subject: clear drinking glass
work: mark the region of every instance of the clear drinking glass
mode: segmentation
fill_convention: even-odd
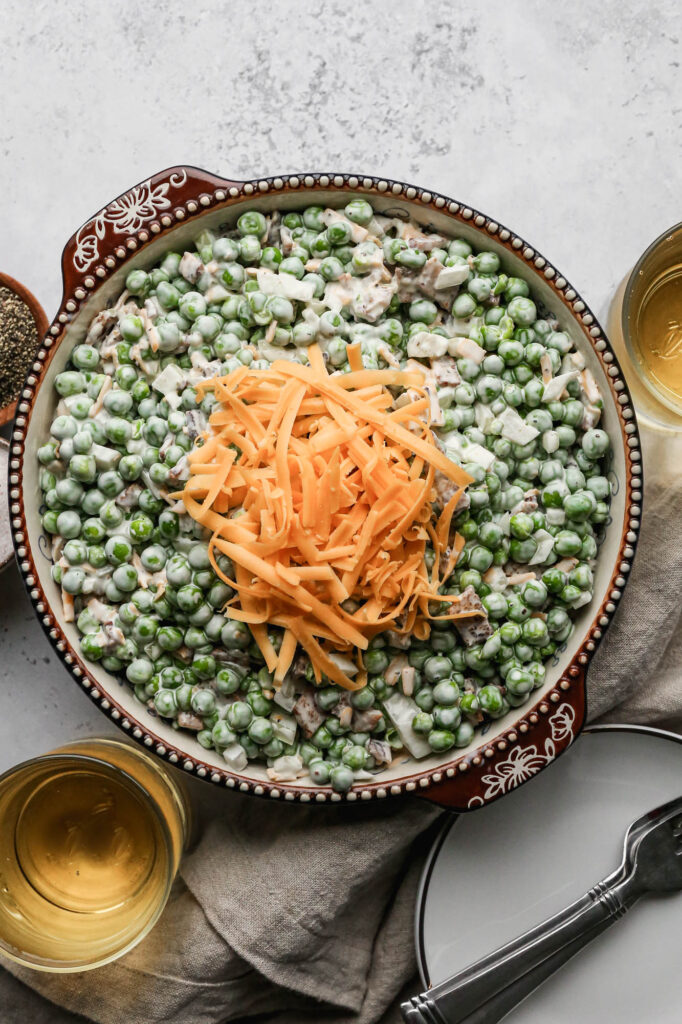
[[[142,749],[114,738],[82,739],[14,767],[0,777],[0,952],[25,966],[52,972],[84,971],[111,962],[132,948],[149,932],[165,906],[190,830],[189,804],[179,783],[163,765]]]
[[[631,272],[621,284],[611,304],[608,320],[608,333],[624,372],[641,422],[659,432],[674,433],[682,431],[682,224],[678,224],[657,238],[642,255]]]

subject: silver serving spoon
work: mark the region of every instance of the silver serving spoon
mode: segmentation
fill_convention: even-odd
[[[641,897],[650,893],[668,893],[682,890],[682,801],[680,797],[642,816],[630,825],[625,838],[623,861],[617,870],[564,910],[440,984],[402,1004],[401,1011],[405,1024],[495,1024],[557,969],[628,910]]]

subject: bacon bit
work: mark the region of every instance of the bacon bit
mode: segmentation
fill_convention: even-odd
[[[391,764],[392,760],[392,750],[388,742],[372,738],[367,743],[368,753],[373,756],[377,764]]]
[[[481,601],[472,586],[467,586],[461,595],[460,604],[462,616],[455,621],[455,626],[466,646],[471,646],[488,638],[493,632]]]
[[[288,781],[293,781],[305,773],[302,759],[297,755],[285,755],[276,759],[271,767],[267,769],[267,774],[270,779],[275,782]]]
[[[313,692],[309,690],[300,695],[293,708],[293,715],[301,728],[306,738],[310,738],[323,723],[325,718],[314,698]]]
[[[196,255],[186,251],[181,258],[178,269],[179,274],[191,283],[195,283],[204,271],[204,266],[201,260]]]
[[[508,584],[507,577],[503,570],[500,566],[493,565],[483,574],[483,581],[494,591],[500,592],[506,588]]]
[[[149,341],[150,347],[153,352],[157,352],[160,344],[160,339],[157,328],[154,325],[146,308],[140,311],[140,316],[143,322],[144,328]]]
[[[94,319],[88,332],[86,339],[86,343],[91,344],[99,340],[108,329],[118,322],[118,314],[114,308],[109,308],[101,311]]]
[[[137,571],[139,586],[143,589],[147,589],[149,584],[150,574],[144,567],[142,563],[138,552],[134,552],[131,561],[132,567]]]
[[[74,599],[72,595],[62,591],[62,603],[65,622],[71,622],[75,621]]]
[[[450,356],[444,356],[431,359],[431,367],[438,384],[445,385],[456,386],[461,383],[461,378],[457,369],[456,360]]]
[[[195,731],[201,731],[203,728],[203,724],[202,719],[190,712],[184,711],[180,711],[178,715],[177,722],[180,727],[189,729]]]
[[[340,725],[344,727],[350,727],[351,725],[353,714],[353,709],[351,705],[346,705],[341,710],[338,716]]]
[[[400,369],[400,362],[391,350],[387,343],[381,342],[376,347],[377,354],[383,358],[388,365],[395,369]]]
[[[371,709],[364,711],[355,711],[353,718],[352,725],[353,731],[358,732],[369,732],[383,719],[383,713],[377,709]]]
[[[580,377],[581,385],[590,404],[594,404],[600,400],[601,396],[600,390],[592,373],[587,367],[581,372]]]
[[[387,685],[392,686],[396,684],[401,677],[402,672],[410,665],[405,654],[400,654],[393,658],[385,670],[384,677]]]
[[[428,235],[419,230],[416,226],[409,222],[403,225],[401,232],[401,237],[408,242],[409,247],[425,252],[429,252],[435,248],[440,248],[448,244],[448,239],[442,236],[435,234]]]
[[[544,352],[540,360],[540,365],[543,383],[546,384],[553,378],[552,362],[548,352]]]
[[[112,387],[112,379],[110,376],[106,376],[103,382],[98,395],[88,413],[89,418],[94,418],[103,406],[103,401],[104,397]]]
[[[521,585],[536,579],[534,572],[518,572],[507,577],[507,582],[508,586],[514,586]]]
[[[403,669],[401,673],[401,678],[404,696],[411,696],[414,690],[415,679],[416,677],[416,672],[415,668],[408,665],[408,666]]]
[[[386,639],[389,645],[390,646],[398,649],[405,650],[409,649],[411,645],[411,641],[410,637],[392,630],[388,630],[385,634]]]
[[[264,340],[266,344],[272,344],[275,336],[278,324],[274,318],[268,327],[264,336]]]
[[[285,678],[299,644],[309,657],[317,683],[325,676],[350,691],[365,686],[366,674],[362,668],[353,679],[330,655],[331,651],[366,649],[371,638],[388,627],[403,633],[429,634],[430,601],[452,605],[444,618],[453,621],[460,617],[460,596],[439,594],[440,585],[451,573],[462,545],[451,542],[450,530],[454,509],[471,478],[439,450],[435,438],[421,417],[430,404],[424,393],[424,367],[418,372],[362,369],[359,346],[349,346],[350,373],[330,378],[318,345],[308,348],[310,366],[277,359],[266,371],[243,367],[224,377],[198,383],[199,395],[212,390],[220,403],[211,416],[205,444],[189,454],[190,479],[179,494],[191,517],[213,532],[208,548],[215,572],[238,592],[225,610],[230,617],[248,624],[277,685]],[[432,522],[433,487],[436,470],[455,486],[439,517]],[[416,400],[395,411],[389,386],[414,389]],[[285,628],[280,652],[276,652],[267,635],[266,623]],[[217,564],[217,553],[227,554],[235,564],[235,580],[228,579]],[[430,574],[423,560],[428,541],[437,556]],[[359,607],[352,613],[341,606],[351,597]]]
[[[540,493],[538,489],[531,489],[524,493],[524,498],[511,509],[512,513],[517,513],[521,512],[529,514],[537,510],[538,506],[538,499],[537,497]]]

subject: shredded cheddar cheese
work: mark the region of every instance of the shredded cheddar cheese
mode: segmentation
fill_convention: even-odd
[[[439,587],[452,571],[464,541],[451,530],[452,517],[470,477],[440,451],[427,422],[429,403],[421,373],[396,370],[364,370],[358,344],[349,348],[350,373],[329,376],[317,344],[308,349],[310,366],[282,360],[261,371],[245,367],[198,385],[200,397],[211,390],[220,403],[211,415],[204,443],[189,454],[190,477],[181,496],[188,514],[212,532],[208,550],[215,572],[237,592],[224,608],[227,616],[248,624],[278,686],[283,680],[300,645],[310,659],[317,682],[324,676],[351,691],[367,683],[360,654],[375,634],[386,629],[428,637],[431,601],[450,605],[445,618],[454,619],[469,614],[457,609],[459,597],[439,594]],[[436,470],[455,484],[455,491],[437,518],[432,507]],[[332,652],[354,650],[359,670],[353,679],[336,664]],[[408,388],[420,397],[396,409],[389,387]],[[219,553],[228,556],[234,566],[234,579],[228,578],[217,561]],[[278,652],[268,635],[268,624],[285,630]],[[436,556],[430,572],[425,563],[426,543],[430,543]]]

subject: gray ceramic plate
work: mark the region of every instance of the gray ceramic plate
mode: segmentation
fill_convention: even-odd
[[[530,787],[523,787],[477,813],[450,819],[437,839],[424,871],[418,904],[416,934],[419,967],[424,987],[437,983],[566,906],[619,864],[624,834],[629,823],[640,814],[682,793],[682,736],[643,727],[612,726],[589,729],[566,755],[549,767]],[[581,953],[505,1019],[512,1024],[611,1024],[677,1024],[681,1018],[679,993],[674,982],[679,973],[679,937],[682,930],[682,895],[640,901],[625,917]]]

